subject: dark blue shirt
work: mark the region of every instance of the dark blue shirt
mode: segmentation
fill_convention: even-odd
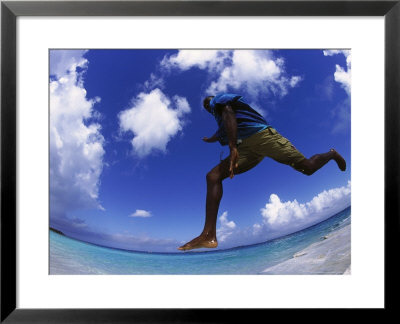
[[[217,132],[218,139],[221,145],[228,145],[228,139],[225,127],[222,118],[222,108],[227,105],[231,106],[235,114],[237,122],[237,139],[240,140],[244,139],[269,127],[270,126],[262,116],[243,100],[242,96],[234,94],[223,93],[216,96],[210,101],[210,109],[217,122],[219,128]]]

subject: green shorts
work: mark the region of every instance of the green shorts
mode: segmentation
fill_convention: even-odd
[[[242,173],[249,170],[254,167],[266,157],[272,158],[278,162],[288,165],[301,172],[304,171],[299,167],[299,163],[305,159],[304,155],[297,150],[288,139],[282,136],[273,128],[270,127],[243,140],[241,144],[238,145],[239,158],[238,167],[235,171],[236,174]]]

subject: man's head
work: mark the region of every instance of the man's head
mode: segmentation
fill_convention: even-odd
[[[205,109],[209,112],[211,112],[210,101],[211,103],[211,100],[215,97],[213,96],[210,96],[206,97],[203,101],[203,105]]]

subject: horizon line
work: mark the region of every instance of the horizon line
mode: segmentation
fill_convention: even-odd
[[[64,236],[69,239],[75,240],[87,244],[92,245],[103,248],[125,252],[131,253],[154,254],[171,254],[175,255],[194,254],[215,253],[224,252],[237,249],[249,248],[252,247],[265,244],[280,239],[287,237],[311,228],[328,220],[342,212],[348,209],[351,209],[351,204],[339,212],[332,215],[324,220],[313,224],[300,230],[290,233],[271,239],[262,242],[245,245],[241,245],[234,247],[224,249],[212,250],[203,251],[205,250],[197,251],[169,252],[154,252],[148,251],[132,250],[121,248],[103,245],[96,243],[85,241],[81,239],[75,238],[65,234],[65,233],[53,227],[49,226],[49,232],[53,232],[59,235]]]

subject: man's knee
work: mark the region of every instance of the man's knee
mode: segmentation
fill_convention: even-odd
[[[304,159],[303,161],[296,166],[296,169],[304,174],[309,176],[313,174],[315,171],[315,169],[312,164],[310,160],[308,159]]]
[[[217,170],[213,169],[207,173],[206,178],[207,182],[217,182],[222,180],[222,178],[220,174]]]
[[[308,176],[310,176],[316,171],[309,169],[305,169],[301,172],[304,174]]]

